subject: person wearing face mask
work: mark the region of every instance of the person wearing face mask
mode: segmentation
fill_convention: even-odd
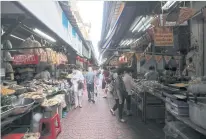
[[[75,107],[76,109],[79,105],[80,108],[82,108],[82,102],[83,90],[84,84],[83,86],[84,78],[84,77],[82,73],[79,69],[79,68],[75,66],[73,69],[72,77],[71,81],[72,81],[74,91],[75,103]]]

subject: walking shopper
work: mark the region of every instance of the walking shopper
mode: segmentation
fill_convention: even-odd
[[[130,116],[132,115],[131,110],[131,100],[132,90],[135,86],[135,83],[131,75],[132,71],[131,69],[127,68],[126,70],[125,68],[123,80],[125,85],[126,90],[128,94],[127,99],[126,97],[127,107],[127,115]]]
[[[108,89],[107,86],[108,88],[107,84],[109,83],[110,79],[109,80],[110,74],[110,73],[105,66],[104,68],[103,66],[103,74],[102,87],[104,94],[104,98],[107,98],[107,93]]]
[[[75,102],[75,107],[76,109],[79,105],[80,108],[82,108],[82,102],[83,90],[83,86],[84,78],[82,72],[75,66],[73,70],[72,78],[71,82],[72,80],[74,92]]]
[[[113,96],[115,100],[115,104],[111,110],[110,110],[113,115],[114,115],[115,110],[118,108],[119,118],[120,122],[125,122],[125,120],[124,120],[122,115],[123,113],[124,102],[127,97],[128,93],[127,95],[126,89],[124,83],[122,79],[123,73],[123,69],[118,69],[117,73],[118,75],[119,76],[114,76],[117,78],[113,80],[114,82],[114,87]]]
[[[98,70],[95,76],[95,90],[96,90],[95,94],[97,97],[99,90],[100,92],[100,82],[101,78],[100,80],[101,76],[101,72],[102,71]]]
[[[94,104],[95,103],[94,96],[94,86],[95,74],[92,69],[92,67],[89,67],[88,70],[87,74],[85,76],[87,87],[88,97],[88,101],[91,102],[91,100]]]

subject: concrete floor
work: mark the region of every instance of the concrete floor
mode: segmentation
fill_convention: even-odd
[[[117,118],[116,116],[112,116],[109,110],[112,106],[115,103],[110,95],[107,99],[102,98],[102,97],[101,93],[96,99],[97,99],[95,104],[87,102],[87,95],[84,95],[83,104],[83,108],[79,108],[71,111],[68,113],[67,117],[62,120],[62,131],[58,137],[58,139],[164,139],[163,126],[148,121],[147,124],[144,124],[139,117],[134,116],[128,117],[124,116],[127,121],[126,123],[120,123]]]

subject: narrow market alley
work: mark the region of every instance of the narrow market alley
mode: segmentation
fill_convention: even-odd
[[[134,116],[130,117],[126,117],[127,122],[125,123],[120,123],[117,118],[116,116],[112,116],[109,110],[113,104],[114,103],[112,97],[110,96],[106,99],[102,98],[100,94],[95,104],[91,103],[88,103],[86,95],[84,95],[83,106],[83,108],[74,109],[68,113],[67,117],[63,119],[62,120],[62,132],[59,136],[58,139],[163,139],[163,132],[162,127],[157,127],[157,125],[150,122],[148,124],[144,124],[139,117]]]

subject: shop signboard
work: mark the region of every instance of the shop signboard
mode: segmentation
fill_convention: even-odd
[[[160,21],[159,24],[160,22],[160,26],[174,26],[178,25],[177,21],[171,22],[166,21],[167,14],[160,14],[158,17]],[[178,26],[186,26],[189,24],[187,23],[189,22],[185,21]]]
[[[173,39],[173,29],[169,27],[155,27],[154,30],[154,42],[155,46],[172,46],[174,45],[173,42],[174,44]]]
[[[14,55],[13,58],[13,64],[16,65],[23,65],[38,64],[39,62],[38,55],[30,54],[27,54],[23,55]]]
[[[179,15],[178,24],[181,24],[191,18],[195,13],[195,9],[187,7],[184,7],[180,8],[180,14]]]

